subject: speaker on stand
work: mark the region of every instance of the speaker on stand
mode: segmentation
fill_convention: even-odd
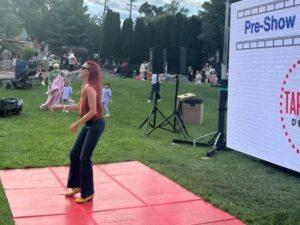
[[[168,47],[167,50],[166,54],[167,64],[167,72],[170,74],[176,74],[176,83],[174,101],[174,108],[173,112],[155,127],[154,129],[159,128],[157,127],[162,128],[166,125],[171,125],[171,129],[163,128],[166,130],[168,130],[174,133],[182,133],[185,139],[188,135],[188,133],[180,114],[177,108],[177,98],[179,86],[179,74],[184,74],[186,71],[186,48],[181,46],[174,46],[172,47]]]
[[[149,56],[150,66],[150,71],[152,71],[152,74],[162,74],[164,71],[164,50],[159,48],[150,48]]]
[[[139,127],[140,128],[142,128],[146,123],[146,126],[144,132],[144,136],[146,136],[150,134],[155,130],[158,128],[166,129],[160,126],[157,126],[156,121],[157,123],[157,114],[158,114],[165,120],[166,120],[166,116],[159,110],[157,101],[158,99],[158,92],[159,78],[159,74],[163,74],[164,72],[164,67],[165,63],[164,58],[164,51],[163,49],[155,48],[150,48],[150,53],[149,57],[150,65],[150,69],[152,72],[152,74],[157,74],[156,79],[156,83],[154,101],[153,106],[150,112],[150,113]],[[148,131],[148,126],[152,127],[152,130]],[[172,125],[167,119],[167,123],[172,126]]]
[[[167,59],[168,73],[173,74],[185,74],[186,72],[186,48],[181,46],[175,46],[171,47],[168,47],[167,50]]]

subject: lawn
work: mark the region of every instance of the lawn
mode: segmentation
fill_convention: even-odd
[[[152,105],[146,102],[150,88],[150,83],[131,79],[113,78],[106,76],[105,80],[110,82],[113,94],[113,101],[110,106],[111,117],[106,120],[106,129],[94,153],[93,158],[93,163],[108,163],[134,160],[138,160],[163,174],[209,202],[235,216],[250,225],[295,225],[300,224],[300,200],[299,193],[300,187],[299,174],[270,164],[235,151],[221,151],[211,159],[207,160],[201,159],[209,149],[204,147],[194,147],[187,145],[171,145],[172,138],[183,138],[179,135],[159,129],[149,136],[143,137],[143,129],[139,129],[139,126],[149,114]],[[68,165],[69,161],[68,153],[76,136],[72,135],[68,130],[71,123],[77,119],[78,114],[74,112],[65,113],[61,112],[55,113],[40,110],[39,106],[46,98],[45,92],[47,88],[40,86],[34,86],[33,90],[20,90],[0,88],[0,98],[12,96],[22,98],[24,102],[24,108],[21,116],[14,116],[0,119],[0,169],[40,167]],[[192,138],[212,132],[216,129],[218,113],[218,88],[213,88],[208,85],[181,84],[179,90],[180,94],[188,92],[196,93],[199,98],[203,99],[205,104],[203,125],[186,126]],[[173,106],[175,83],[169,82],[162,84],[161,92],[163,101],[159,103],[159,107],[166,116],[172,112]],[[0,224],[10,225],[14,223],[11,214],[2,186],[0,186]],[[78,102],[80,83],[73,82],[74,98]]]

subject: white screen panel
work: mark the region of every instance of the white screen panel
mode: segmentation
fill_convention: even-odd
[[[297,0],[276,1],[268,0],[244,0],[231,5],[231,18],[229,69],[228,104],[227,146],[233,149],[276,164],[300,172],[300,12],[300,6]]]

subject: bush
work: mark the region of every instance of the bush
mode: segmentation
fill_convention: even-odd
[[[22,57],[23,59],[28,61],[36,52],[36,50],[32,48],[24,48],[22,51]]]

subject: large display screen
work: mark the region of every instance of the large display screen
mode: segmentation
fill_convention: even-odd
[[[231,5],[230,43],[229,62],[228,108],[227,129],[227,147],[281,166],[300,172],[300,0],[244,0]]]

